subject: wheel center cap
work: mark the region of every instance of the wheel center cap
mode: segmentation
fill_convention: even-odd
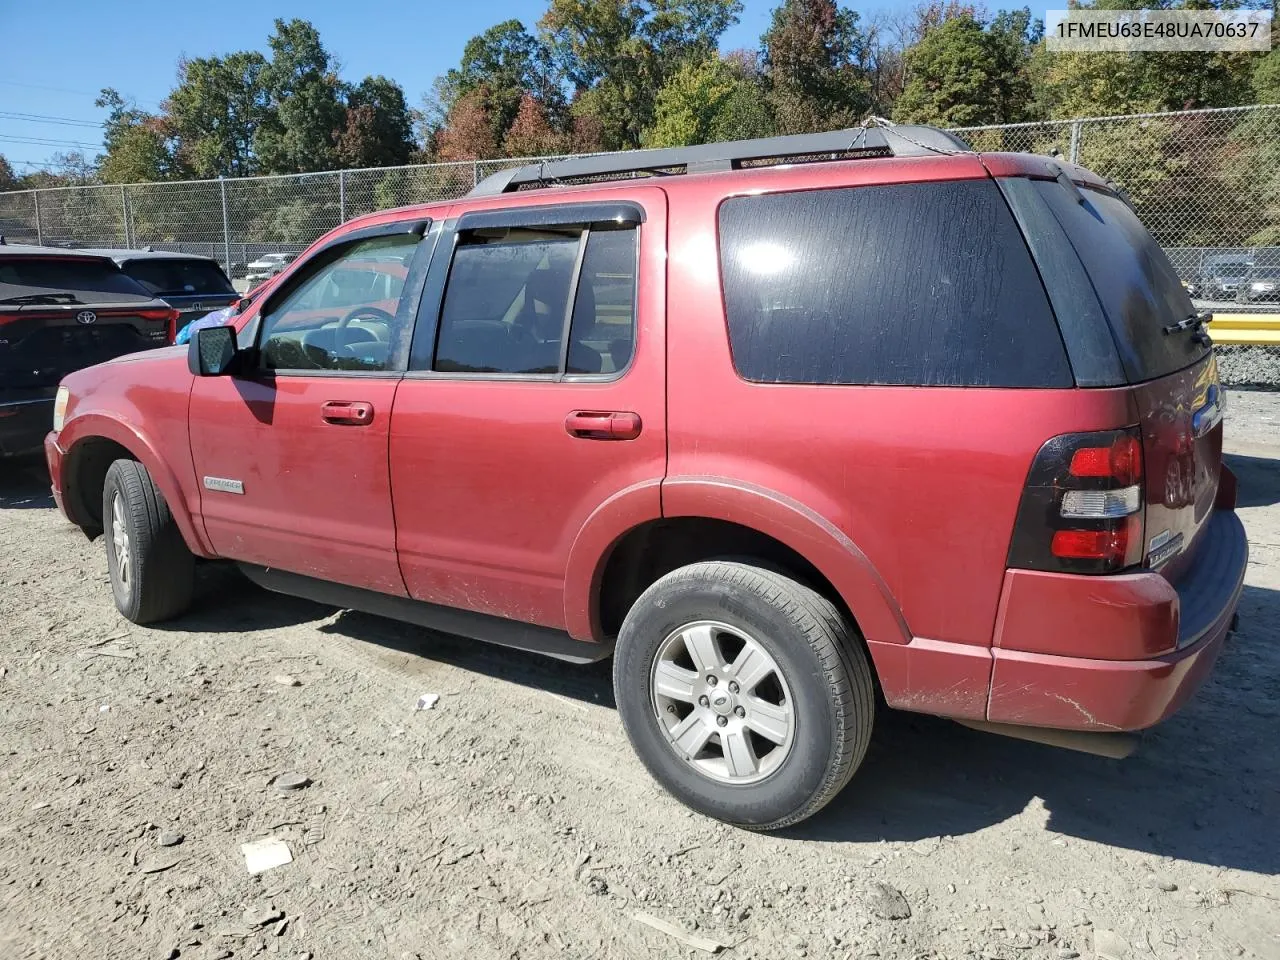
[[[715,713],[722,716],[727,716],[733,713],[735,705],[735,699],[732,694],[724,690],[717,690],[710,695],[710,706]]]

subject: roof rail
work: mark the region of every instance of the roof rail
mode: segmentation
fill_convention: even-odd
[[[501,171],[482,180],[467,196],[472,197],[499,195],[533,185],[553,184],[588,178],[606,180],[628,175],[715,172],[739,169],[746,163],[787,158],[814,160],[831,153],[833,159],[846,159],[848,154],[869,154],[873,156],[914,157],[972,152],[970,145],[952,133],[931,126],[917,125],[900,126],[877,120],[854,128],[830,132],[723,142],[695,146],[626,151],[532,164]]]

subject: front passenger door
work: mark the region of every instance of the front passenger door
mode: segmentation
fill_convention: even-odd
[[[388,427],[396,389],[405,368],[422,273],[429,257],[422,224],[400,223],[357,233],[315,253],[271,294],[241,334],[254,333],[253,367],[234,377],[197,377],[191,395],[189,416],[192,456],[202,487],[202,510],[207,536],[220,556],[396,595],[406,594],[397,559],[388,466]]]

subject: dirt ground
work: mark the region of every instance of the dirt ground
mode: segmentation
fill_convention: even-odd
[[[722,957],[995,958],[1280,958],[1280,394],[1231,393],[1227,437],[1253,551],[1237,634],[1205,688],[1175,719],[1148,734],[1135,758],[1116,762],[981,734],[938,719],[882,714],[867,762],[848,789],[820,815],[783,835],[751,835],[691,814],[655,787],[631,753],[612,705],[607,664],[582,669],[265,593],[226,568],[204,570],[196,610],[159,630],[132,627],[117,616],[108,593],[104,553],[56,515],[39,465],[0,466],[0,957],[33,958],[365,958],[695,957],[708,955],[635,917],[644,914],[725,946]],[[250,876],[240,845],[272,836],[287,843],[293,862]],[[286,771],[310,778],[309,786],[282,793],[272,781]],[[441,695],[433,710],[414,711],[422,693]]]

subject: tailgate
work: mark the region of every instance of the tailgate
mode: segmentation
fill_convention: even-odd
[[[57,309],[24,307],[17,310],[0,311],[0,379],[6,386],[16,388],[55,386],[66,374],[129,353],[167,345],[169,336],[170,309],[151,309],[91,308],[76,306]]]
[[[1218,485],[1223,443],[1223,398],[1214,357],[1210,354],[1194,366],[1133,387],[1143,440],[1146,493],[1146,565],[1160,570],[1172,581],[1178,581],[1192,556],[1191,548],[1212,513]]]

